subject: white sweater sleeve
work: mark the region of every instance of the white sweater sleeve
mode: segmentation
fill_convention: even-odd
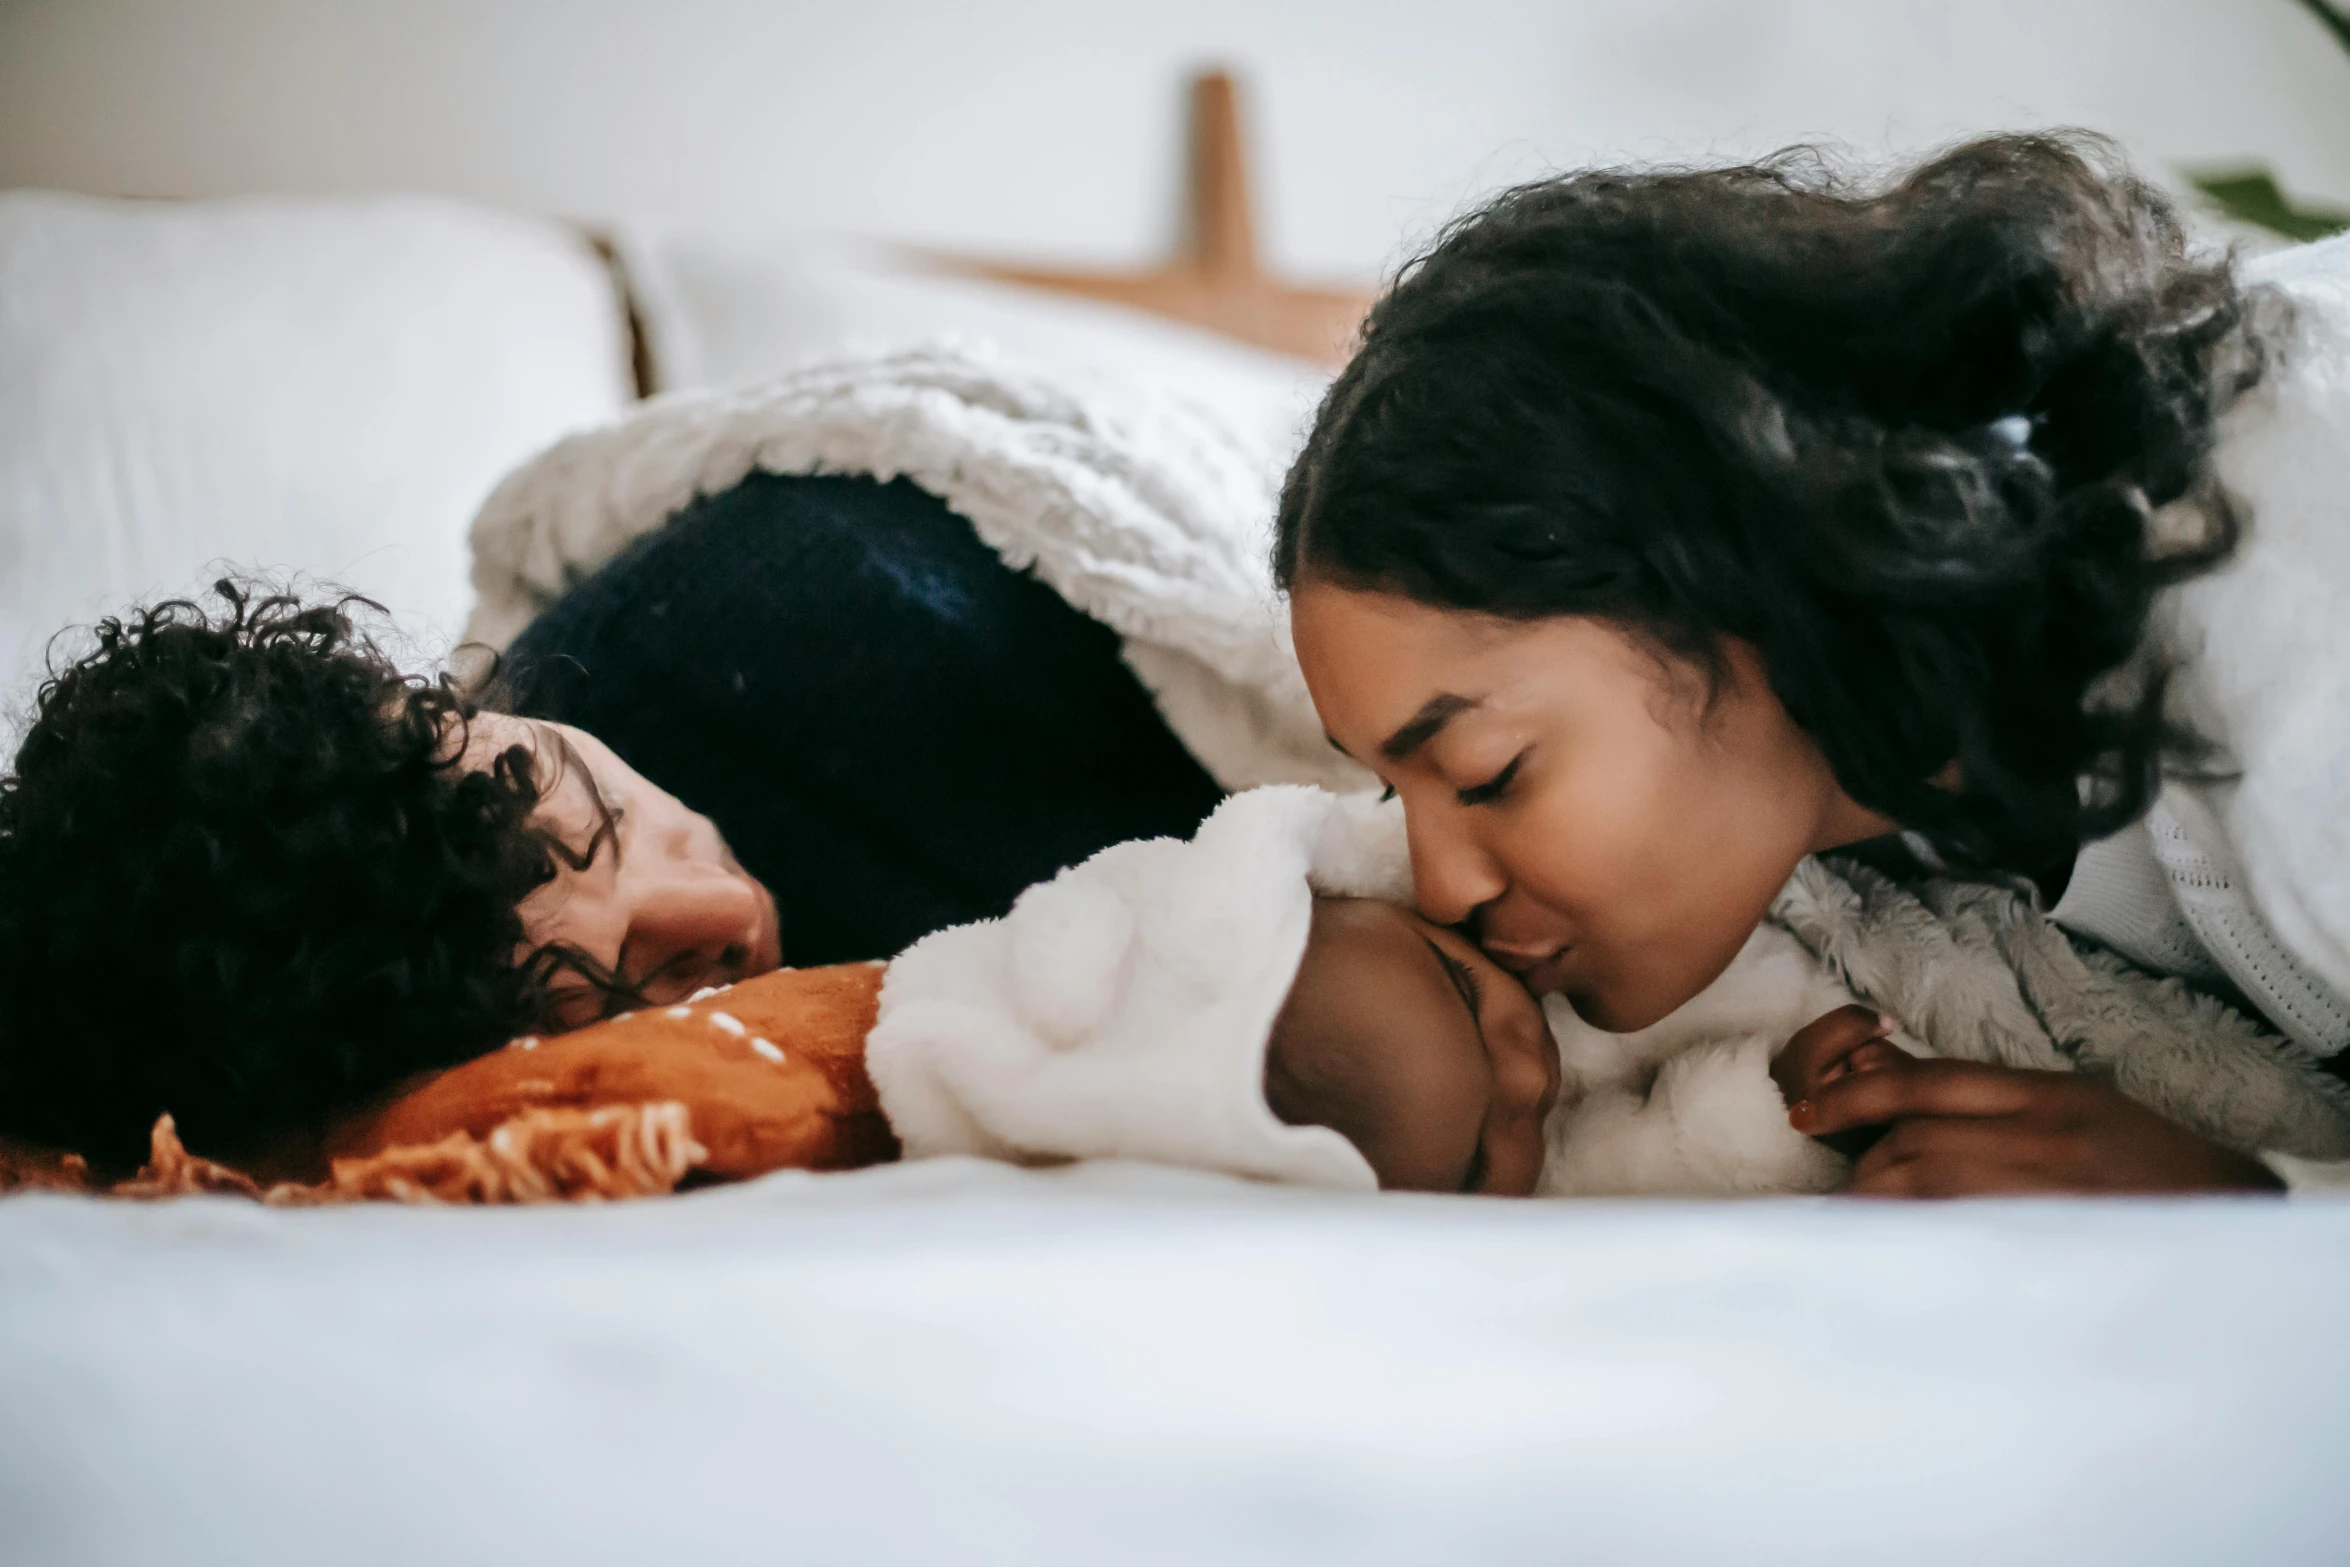
[[[2224,418],[2217,458],[2218,475],[2249,516],[2245,540],[2227,564],[2164,595],[2154,626],[2155,647],[2173,666],[2174,717],[2220,748],[2226,784],[2169,786],[2154,818],[2155,837],[2180,906],[2212,957],[2281,1030],[2321,1057],[2350,1047],[2350,237],[2284,252],[2246,266],[2246,283],[2281,293],[2292,314],[2260,385]]]

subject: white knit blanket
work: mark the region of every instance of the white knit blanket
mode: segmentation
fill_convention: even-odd
[[[699,496],[727,490],[752,471],[904,477],[946,502],[1011,566],[1029,569],[1076,607],[1122,634],[1126,657],[1187,749],[1229,790],[1282,781],[1358,789],[1370,780],[1327,746],[1297,666],[1269,568],[1271,523],[1287,456],[1209,410],[1152,389],[1038,373],[973,350],[939,348],[807,367],[750,390],[665,395],[617,423],[567,438],[504,480],[472,526],[477,605],[466,636],[500,649],[560,593]]]

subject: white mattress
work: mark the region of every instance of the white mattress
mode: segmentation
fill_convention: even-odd
[[[2350,1535],[2350,1205],[2243,1202],[1874,1205],[1808,1201],[1699,1206],[1320,1196],[1117,1165],[1039,1175],[948,1160],[595,1211],[277,1213],[214,1199],[140,1208],[45,1197],[0,1200],[0,1557],[11,1563],[1251,1562],[2340,1562]]]

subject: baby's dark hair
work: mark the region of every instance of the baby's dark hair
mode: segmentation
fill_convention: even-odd
[[[1740,168],[1576,173],[1514,189],[1450,228],[1375,305],[1358,353],[1328,392],[1279,504],[1274,569],[1285,589],[1318,580],[1506,618],[1600,616],[1718,676],[1724,636],[1758,647],[1775,693],[1854,799],[1930,836],[1953,860],[2031,870],[2141,813],[2165,753],[2189,744],[2163,727],[2159,673],[2117,678],[2142,643],[2154,593],[2227,557],[2241,524],[2210,468],[2215,418],[2260,375],[2260,342],[2226,260],[2192,258],[2170,205],[2086,136],[2005,136],[1952,149],[1890,185],[1849,177],[1805,150]],[[2152,513],[2176,502],[2178,527],[2158,539]]]
[[[522,899],[602,841],[575,852],[529,821],[542,792],[526,748],[512,746],[486,769],[463,762],[472,707],[447,678],[406,677],[366,629],[379,607],[351,596],[314,604],[254,582],[219,582],[214,607],[178,598],[97,624],[91,647],[43,683],[11,772],[0,780],[0,1134],[76,1150],[104,1164],[135,1165],[157,1115],[172,1112],[192,1147],[238,1152],[298,1130],[417,1071],[458,1063],[549,1017],[549,977],[576,960],[560,951],[523,956]]]

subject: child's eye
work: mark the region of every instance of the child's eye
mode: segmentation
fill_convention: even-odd
[[[1435,952],[1447,975],[1473,1017],[1481,1014],[1481,989],[1473,972],[1465,965],[1430,941],[1431,950]]]
[[[1521,752],[1487,782],[1457,791],[1456,799],[1462,806],[1472,806],[1490,803],[1503,797],[1517,774],[1526,754]]]

